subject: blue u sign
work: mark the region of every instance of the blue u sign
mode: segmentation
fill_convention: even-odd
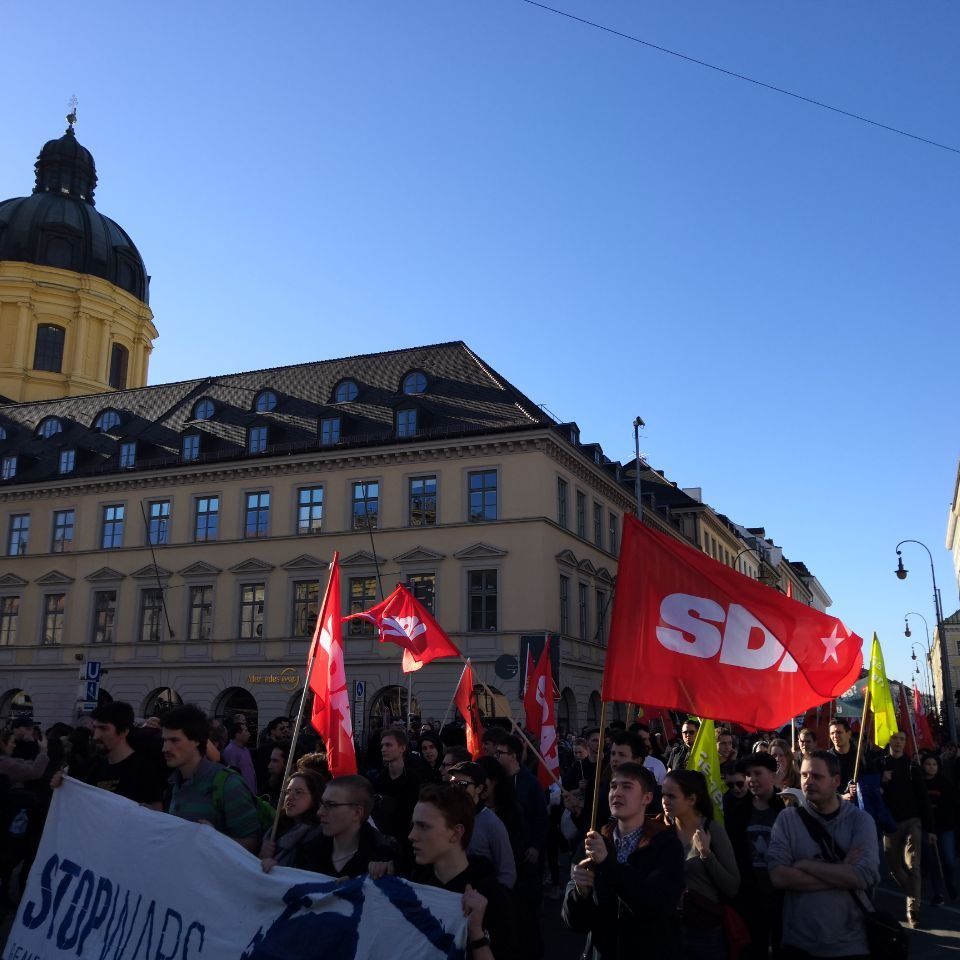
[[[101,661],[87,661],[85,665],[85,680],[97,682],[100,680],[101,670]]]

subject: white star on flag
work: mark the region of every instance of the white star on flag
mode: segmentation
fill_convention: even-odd
[[[831,636],[819,638],[824,645],[825,650],[822,663],[826,663],[828,659],[832,659],[835,663],[839,664],[837,649],[842,642],[848,638],[838,636],[839,625],[835,625]]]

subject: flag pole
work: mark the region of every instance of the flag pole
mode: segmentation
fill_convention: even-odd
[[[332,573],[338,560],[339,552],[334,550],[333,558],[328,568],[328,579],[322,602],[318,608],[317,619],[313,640],[310,647],[304,681],[304,687],[295,723],[283,778],[281,784],[278,803],[270,833],[270,840],[275,841],[286,786],[291,774],[296,746],[302,725],[310,679],[320,632],[322,628],[321,615],[326,605],[332,579]]]
[[[454,703],[456,699],[456,692],[463,679],[466,669],[471,664],[468,657],[461,673],[461,676],[456,684],[453,696],[444,715],[443,720],[440,726],[441,730],[445,727],[452,711]],[[440,731],[437,731],[438,735]]]
[[[856,782],[860,765],[866,729],[870,695],[870,686],[868,682],[865,687],[864,705],[863,709],[854,770],[853,781]]]
[[[600,730],[600,739],[597,756],[589,831],[595,831],[598,808],[599,792],[601,780],[601,770],[603,763],[603,753],[605,734],[605,720],[607,701],[601,701]]]

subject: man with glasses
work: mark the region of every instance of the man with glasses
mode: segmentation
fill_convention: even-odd
[[[474,829],[467,847],[467,856],[484,858],[494,867],[497,881],[508,890],[515,886],[517,877],[516,864],[508,833],[504,824],[492,809],[485,805],[486,779],[482,767],[475,763],[467,761],[454,764],[445,774],[448,784],[465,791],[475,805],[475,815]]]
[[[733,772],[724,776],[724,780],[727,787],[727,790],[723,797],[723,806],[725,821],[729,818],[732,807],[740,800],[747,795],[747,771],[748,760],[737,760],[734,765]]]
[[[667,766],[670,771],[686,768],[687,761],[699,728],[699,721],[691,718],[684,721],[681,728],[681,741],[670,754]]]
[[[441,775],[444,780],[455,765],[466,762],[471,762],[472,758],[470,753],[466,747],[456,745],[446,747],[441,764]]]

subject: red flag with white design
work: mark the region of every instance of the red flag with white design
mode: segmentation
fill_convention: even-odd
[[[650,703],[767,730],[774,729],[813,706],[842,694],[860,676],[862,640],[839,620],[786,596],[716,561],[701,552],[628,516],[624,519],[623,538],[602,690],[603,700]]]
[[[481,740],[483,729],[475,688],[472,667],[468,659],[463,672],[454,697],[454,702],[466,725],[466,734],[467,748],[474,760],[481,755],[482,749]]]
[[[417,671],[434,659],[446,657],[461,657],[461,653],[426,608],[403,585],[398,585],[395,591],[382,602],[366,611],[349,615],[343,619],[367,619],[376,625],[381,643],[395,643],[404,649],[402,671],[406,673]]]
[[[913,692],[914,713],[916,722],[917,745],[919,750],[935,749],[935,743],[926,711],[918,688],[914,687]]]
[[[526,727],[534,734],[534,740],[538,742],[539,751],[545,764],[538,765],[538,776],[542,785],[548,789],[559,776],[559,766],[554,697],[554,687],[549,650],[549,639],[547,639],[540,657],[532,671],[528,673],[524,702]]]
[[[330,568],[330,575],[324,601],[318,617],[312,644],[312,664],[307,682],[314,696],[311,723],[326,745],[328,767],[334,776],[357,774],[357,765],[352,730],[350,699],[345,676],[341,619],[338,556],[335,552]]]

